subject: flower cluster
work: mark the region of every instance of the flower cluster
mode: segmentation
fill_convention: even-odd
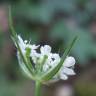
[[[32,62],[32,67],[34,70],[34,72],[38,74],[38,73],[41,74],[45,73],[52,68],[53,68],[59,63],[60,63],[61,58],[59,54],[55,53],[52,53],[51,51],[51,47],[48,45],[41,46],[39,45],[35,46],[37,45],[31,45],[30,42],[26,41],[28,40],[23,41],[21,37],[18,35],[18,43],[20,47],[20,49],[25,59],[28,61],[29,60],[30,60],[31,64]],[[52,79],[53,80],[57,80],[61,79],[64,80],[68,79],[68,75],[75,75],[75,73],[73,69],[75,64],[75,60],[74,57],[68,56],[67,56],[63,63],[62,67],[60,69]],[[21,64],[23,63],[24,65],[25,61],[24,63],[20,55],[20,53],[18,50],[17,54],[20,65]],[[29,59],[26,59],[27,57],[31,59]]]

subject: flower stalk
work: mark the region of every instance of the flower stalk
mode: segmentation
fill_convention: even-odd
[[[35,96],[41,96],[41,83],[38,81],[36,81],[35,84]]]

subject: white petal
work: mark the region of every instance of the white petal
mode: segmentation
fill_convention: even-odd
[[[68,76],[62,73],[60,75],[60,79],[65,80],[69,79],[68,78]]]
[[[51,51],[51,47],[48,45],[44,45],[46,46],[41,46],[41,49],[40,47],[41,54],[46,55],[48,55]]]
[[[67,75],[75,75],[75,71],[74,73],[73,69],[69,68],[66,68],[66,67],[61,71]]]
[[[35,59],[37,58],[33,56],[32,59],[35,64],[36,64],[37,59]]]
[[[33,46],[32,44],[32,49],[36,49],[41,45],[37,45],[36,47],[35,43]]]
[[[60,58],[59,54],[55,54],[57,53],[53,54],[52,53],[52,58],[54,58],[56,60],[60,60]]]
[[[18,38],[21,43],[23,43],[23,40],[19,34],[18,37]]]
[[[70,67],[75,65],[76,61],[75,62],[75,58],[70,56],[71,57],[67,57],[65,60],[63,65],[66,67]]]
[[[18,35],[18,41],[19,39],[18,43],[23,54],[25,54],[26,50],[25,52],[25,45],[26,47],[25,43],[24,43],[22,38]]]
[[[24,43],[22,38],[18,35],[19,44],[20,43],[24,44],[22,43]]]
[[[59,54],[55,54],[57,53],[53,54],[52,53],[51,59],[51,63],[54,67],[56,65],[60,62],[60,58]]]
[[[29,42],[26,40],[23,42],[26,44]]]
[[[40,55],[40,54],[35,51],[37,50],[31,50],[31,52],[30,56],[35,64],[37,60],[38,57],[39,59]]]
[[[49,68],[49,67],[46,63],[43,67],[43,71],[46,72]]]
[[[40,46],[38,45],[39,46],[29,44],[27,44],[26,47],[30,48],[32,50],[36,49]]]

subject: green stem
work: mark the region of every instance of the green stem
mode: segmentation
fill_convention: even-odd
[[[40,96],[41,94],[41,83],[38,81],[36,81],[35,88],[35,96]]]

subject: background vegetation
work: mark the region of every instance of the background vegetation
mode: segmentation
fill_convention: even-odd
[[[31,96],[34,92],[34,82],[27,80],[22,74],[19,68],[16,56],[16,50],[14,45],[10,37],[10,31],[8,25],[8,6],[11,5],[12,7],[12,13],[14,25],[13,25],[18,34],[19,34],[25,39],[31,40],[31,43],[40,44],[42,45],[47,44],[51,45],[53,48],[53,52],[58,52],[58,50],[60,50],[60,54],[62,54],[63,50],[68,43],[72,40],[74,36],[78,35],[78,40],[73,49],[70,55],[71,55],[75,57],[77,62],[76,65],[75,70],[77,74],[76,76],[72,77],[70,77],[68,81],[59,81],[58,83],[50,85],[50,87],[43,86],[44,95],[47,91],[50,94],[47,96],[53,96],[51,95],[55,93],[56,88],[59,86],[68,84],[68,85],[72,86],[72,90],[74,90],[74,95],[72,96],[96,96],[96,91],[95,93],[96,87],[96,38],[95,40],[96,34],[96,0],[0,0],[0,96]],[[53,92],[51,92],[51,89],[55,91]],[[30,86],[32,82],[33,86]]]

